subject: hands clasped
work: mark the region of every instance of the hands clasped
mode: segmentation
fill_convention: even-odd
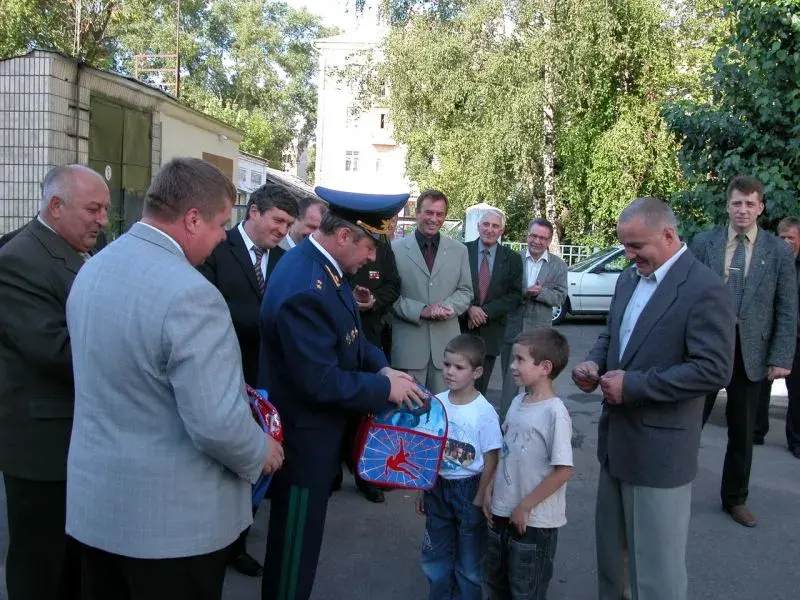
[[[603,394],[606,403],[614,405],[623,404],[623,383],[625,371],[621,370],[615,370],[606,372],[602,377],[599,374],[599,366],[592,361],[586,361],[576,366],[572,372],[572,378],[577,387],[582,391],[586,393],[592,393],[599,385]]]
[[[423,308],[420,314],[420,318],[431,320],[447,320],[455,315],[455,310],[450,305],[432,304],[433,305],[428,305]]]

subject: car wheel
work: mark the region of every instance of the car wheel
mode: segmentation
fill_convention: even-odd
[[[562,306],[552,308],[552,325],[558,325],[564,322],[569,312],[569,302],[567,299]]]

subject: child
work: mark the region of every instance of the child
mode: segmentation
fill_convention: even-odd
[[[567,409],[553,391],[553,381],[568,363],[569,347],[563,335],[553,329],[548,328],[518,335],[513,348],[511,371],[516,383],[526,388],[526,392],[515,397],[508,411],[503,427],[503,447],[493,486],[488,488],[484,497],[484,512],[489,522],[484,578],[489,600],[524,598],[534,600],[545,600],[552,575],[558,529],[566,523],[565,510],[566,483],[572,474],[571,421]]]
[[[475,383],[482,375],[485,356],[484,340],[472,335],[459,335],[448,343],[444,355],[443,376],[449,391],[438,395],[448,414],[448,446],[451,450],[449,459],[443,460],[436,486],[417,497],[417,512],[427,517],[421,557],[422,568],[430,583],[429,599],[433,600],[457,598],[464,600],[482,600],[481,559],[486,526],[482,511],[484,493],[492,481],[502,441],[498,415],[486,398],[475,389]]]

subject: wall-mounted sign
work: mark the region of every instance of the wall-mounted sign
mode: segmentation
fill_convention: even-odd
[[[112,170],[110,165],[106,165],[104,172],[105,177],[107,181],[110,181],[112,177]]]

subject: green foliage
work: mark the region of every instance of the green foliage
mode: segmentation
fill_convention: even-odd
[[[307,11],[290,8],[285,2],[266,0],[182,0],[180,48],[181,62],[181,101],[244,131],[243,150],[266,158],[275,165],[280,165],[282,151],[295,136],[304,141],[312,136],[316,123],[316,58],[311,44],[314,39],[335,33],[321,26],[321,19]],[[105,0],[81,4],[81,42],[77,56],[91,65],[127,74],[134,74],[134,54],[174,54],[176,47],[175,28],[176,2],[161,0]],[[0,14],[5,14],[0,26],[0,57],[22,53],[35,46],[55,49],[75,56],[76,0],[0,0]],[[171,67],[164,59],[153,59],[150,68]],[[157,75],[148,80],[158,83]]]
[[[751,174],[764,182],[768,219],[774,220],[789,214],[797,214],[800,189],[800,33],[800,0],[776,0],[769,2],[750,0],[732,0],[729,4],[730,31],[716,55],[709,84],[711,98],[707,102],[683,99],[667,104],[664,110],[665,118],[681,142],[680,160],[688,185],[686,190],[675,195],[675,205],[687,226],[687,232],[725,222],[725,187],[736,174]]]

